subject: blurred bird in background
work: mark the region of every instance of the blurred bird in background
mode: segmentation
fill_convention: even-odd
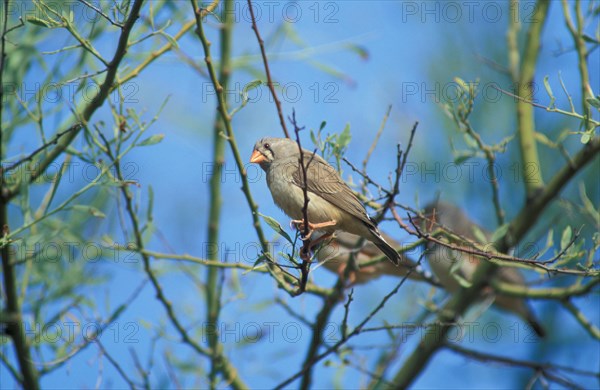
[[[450,293],[456,292],[459,288],[462,280],[469,282],[482,259],[472,254],[454,250],[430,241],[426,244],[428,262],[433,273],[445,289]],[[424,210],[425,219],[419,222],[421,226],[428,234],[440,228],[474,243],[491,244],[491,234],[480,227],[468,218],[462,210],[454,205],[446,202],[438,201],[426,206]],[[516,297],[504,296],[496,293],[490,288],[485,288],[482,298],[492,298],[495,306],[518,315],[530,325],[539,337],[544,337],[545,332],[525,299]],[[496,272],[494,278],[499,281],[518,286],[525,286],[525,279],[517,268],[502,266]],[[473,249],[473,244],[441,234],[438,238],[449,243]],[[484,237],[487,242],[481,242]]]
[[[318,248],[316,254],[320,264],[327,269],[341,276],[344,274],[352,253],[355,253],[355,263],[358,268],[349,271],[348,282],[352,284],[363,284],[385,275],[403,277],[408,274],[408,278],[414,280],[430,280],[431,276],[404,254],[400,254],[398,267],[385,259],[372,264],[366,264],[385,255],[378,247],[371,242],[366,240],[361,247],[357,248],[361,237],[347,232],[337,232],[333,238]],[[402,245],[384,233],[381,233],[386,242],[396,249],[400,249]]]

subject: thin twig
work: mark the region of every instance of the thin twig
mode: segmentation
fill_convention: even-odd
[[[92,9],[110,23],[115,26],[123,29],[123,25],[119,23],[114,21],[99,8],[91,4],[84,0],[80,0],[78,1],[84,4],[88,7]]]
[[[432,234],[424,232],[421,229],[415,222],[410,214],[407,214],[414,230],[405,228],[408,233],[453,250],[477,256],[488,260],[499,260],[508,262],[519,263],[530,265],[535,268],[541,269],[550,273],[568,274],[586,276],[595,276],[600,275],[600,270],[595,269],[583,270],[583,271],[571,269],[555,268],[550,267],[539,261],[526,258],[522,258],[505,254],[497,251],[488,251],[477,249],[483,245],[468,240],[463,237],[462,240],[473,247],[470,247],[449,243],[437,238]],[[396,221],[402,226],[406,226],[402,221],[400,217],[396,211],[392,209],[392,213]],[[443,230],[454,235],[460,237],[446,228]],[[489,246],[494,243],[488,243]]]
[[[4,292],[3,309],[8,315],[18,317],[18,321],[7,323],[6,329],[12,341],[22,380],[21,384],[24,388],[34,390],[39,389],[39,374],[31,359],[30,347],[20,318],[22,314],[21,309],[21,301],[25,298],[18,293],[18,276],[12,259],[14,255],[10,249],[9,245],[0,245],[2,275]],[[5,47],[8,28],[9,0],[3,0],[3,19],[2,34],[0,38],[0,90],[4,89],[3,78],[6,56]],[[6,238],[10,233],[8,209],[9,199],[4,193],[4,184],[0,190],[0,226],[2,238]],[[4,100],[3,91],[0,94],[0,144],[6,141],[1,138],[5,133],[2,127]],[[0,161],[4,159],[0,145]]]
[[[275,303],[279,304],[284,310],[287,314],[296,319],[308,327],[313,327],[314,325],[313,323],[303,316],[296,312],[295,312],[293,308],[289,305],[282,299],[278,297],[275,298]]]
[[[419,123],[415,122],[411,130],[408,143],[406,149],[403,154],[399,144],[397,147],[397,161],[395,175],[395,180],[392,189],[388,195],[387,199],[384,203],[383,207],[379,213],[374,219],[377,222],[381,221],[385,216],[388,210],[393,209],[394,201],[395,197],[399,192],[399,185],[401,176],[404,169],[406,165],[407,159],[413,144],[417,128]]]
[[[275,103],[278,115],[282,129],[286,138],[290,138],[286,125],[282,111],[281,104],[277,96],[272,80],[271,76],[263,39],[262,39],[257,26],[253,8],[251,0],[247,0],[252,23],[252,28],[254,31],[258,41],[260,48],[264,66],[267,78],[267,82]]]
[[[497,177],[495,168],[496,166],[496,157],[491,147],[485,144],[478,133],[473,129],[467,117],[465,117],[460,119],[464,126],[466,133],[474,139],[478,147],[484,154],[488,163],[487,165],[489,178],[492,191],[492,201],[495,209],[498,227],[504,225],[505,221],[505,213],[501,204],[499,192],[499,182]]]
[[[231,116],[228,111],[223,88],[220,84],[215,70],[210,52],[210,44],[204,32],[202,17],[206,14],[198,8],[195,12],[197,33],[202,45],[206,57],[204,57],[210,77],[216,91],[218,111],[222,117],[225,128],[226,137],[231,148],[242,183],[242,190],[252,214],[253,225],[258,237],[262,251],[266,258],[271,259],[268,255],[269,251],[269,246],[261,227],[258,210],[258,207],[254,201],[249,185],[248,180],[247,173],[244,167],[245,165],[241,157],[231,123]],[[270,272],[280,287],[287,291],[291,296],[297,293],[296,289],[289,285],[289,284],[278,268],[273,265],[273,262],[267,261]]]
[[[342,337],[347,337],[348,323],[347,325],[350,308],[350,305],[353,300],[353,297],[354,289],[350,289],[346,303],[344,305],[344,314],[342,322],[341,329]]]
[[[600,373],[588,371],[566,366],[550,363],[542,363],[500,356],[481,352],[465,348],[454,344],[446,343],[444,347],[456,353],[484,362],[494,362],[515,367],[526,367],[547,374],[551,371],[564,371],[573,374],[600,378]],[[578,389],[578,386],[571,382],[562,382],[563,385],[570,387],[574,386]],[[547,378],[556,380],[556,377],[551,374],[552,376]]]
[[[316,355],[309,361],[304,364],[302,369],[298,372],[276,386],[275,389],[282,389],[287,387],[298,378],[303,377],[303,383],[306,384],[304,379],[308,371],[317,363],[332,353],[337,352],[342,345],[352,338],[362,333],[365,326],[385,305],[389,299],[397,293],[412,272],[410,269],[406,274],[390,293],[387,294],[380,302],[346,337],[342,336],[340,340],[320,354]],[[420,265],[423,258],[421,255],[416,265]],[[300,385],[301,388],[306,388],[304,385]]]
[[[531,100],[514,94],[510,92],[498,87],[495,85],[491,85],[491,87],[504,94],[511,97],[529,104],[534,107],[546,110],[547,112],[551,112],[556,113],[575,118],[582,120],[586,119],[586,117],[573,111],[568,111],[560,109],[555,107],[545,106],[541,104],[535,102]],[[589,117],[589,124],[595,128],[600,126],[600,122]]]
[[[107,69],[106,76],[103,83],[98,87],[98,92],[90,102],[81,110],[79,121],[87,124],[93,115],[104,103],[113,87],[117,76],[117,72],[120,65],[127,52],[127,47],[130,35],[137,20],[138,20],[141,8],[143,4],[143,0],[135,0],[132,5],[129,13],[121,31],[112,60],[106,65]],[[72,131],[65,136],[60,141],[35,167],[28,179],[30,183],[33,182],[45,172],[55,159],[65,151],[73,141],[79,132],[79,131]],[[21,189],[21,182],[17,182],[10,189],[9,187],[4,195],[8,201],[18,194]]]
[[[56,370],[63,366],[73,358],[93,344],[93,341],[100,337],[111,325],[115,323],[125,311],[126,308],[130,306],[133,301],[138,297],[146,283],[144,280],[132,293],[132,294],[125,299],[123,303],[116,307],[104,322],[96,329],[92,335],[86,335],[82,344],[75,347],[74,351],[68,352],[67,357],[51,363],[52,364],[45,363],[44,367],[40,369],[40,376],[43,376]],[[47,321],[48,324],[53,322]]]
[[[310,200],[308,196],[308,186],[307,171],[310,164],[313,160],[316,153],[316,148],[313,152],[310,158],[306,164],[304,164],[304,153],[301,144],[299,134],[305,127],[299,127],[296,120],[295,111],[293,109],[292,115],[289,119],[293,126],[299,151],[299,161],[303,179],[302,192],[303,190],[303,202],[302,213],[304,220],[302,236],[304,238],[302,247],[300,251],[300,255],[302,262],[300,269],[301,271],[301,276],[299,286],[299,294],[305,291],[311,264],[310,259],[310,249],[311,243],[309,237],[310,231],[308,215],[308,207]]]
[[[366,173],[368,163],[373,152],[379,141],[391,112],[392,106],[393,105],[389,105],[383,118],[380,126],[370,147],[362,163],[362,170]]]
[[[380,193],[384,193],[388,198],[391,194],[391,192],[372,179],[364,169],[363,170],[359,170],[354,164],[344,157],[342,159],[345,163],[349,165],[352,170],[357,173],[363,178],[364,182],[372,185],[376,187]]]
[[[595,339],[600,340],[600,330],[587,318],[583,314],[568,298],[561,301],[563,306],[570,312],[586,331]]]
[[[126,372],[116,360],[110,355],[101,342],[100,337],[94,338],[94,343],[97,345],[101,352],[107,359],[111,364],[117,371],[121,377],[128,385],[132,390],[136,390],[136,386],[134,382],[129,378]]]
[[[225,153],[226,141],[222,135],[225,131],[225,127],[222,114],[216,113],[213,126],[213,162],[214,166],[209,185],[210,191],[208,221],[208,231],[206,240],[207,246],[207,257],[212,260],[217,260],[219,252],[219,235],[221,228],[220,222],[223,199],[221,186],[222,182],[222,173],[225,162]],[[224,283],[219,283],[219,276],[224,277],[224,268],[208,267],[206,271],[206,283],[204,287],[206,304],[206,322],[208,326],[216,330],[207,334],[208,344],[212,354],[210,358],[210,370],[208,378],[210,388],[214,389],[218,386],[217,375],[220,369],[223,352],[223,346],[220,340],[220,335],[218,331],[218,323],[221,310],[221,290]],[[233,0],[225,0],[222,12],[223,18],[220,30],[220,56],[218,80],[223,89],[227,91],[231,72],[231,45],[234,17],[233,8],[234,4]],[[195,12],[195,2],[192,1],[192,6]],[[227,94],[225,100],[227,104]]]
[[[3,174],[11,171],[15,169],[24,163],[32,160],[36,155],[52,145],[56,145],[61,137],[66,134],[72,131],[79,131],[82,127],[82,123],[77,123],[65,130],[56,134],[53,139],[44,144],[32,152],[27,156],[9,166],[10,167],[4,168],[0,167],[0,173]]]

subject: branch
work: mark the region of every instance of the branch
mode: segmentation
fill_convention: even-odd
[[[571,111],[567,111],[562,109],[557,108],[554,106],[545,106],[541,104],[535,102],[531,100],[514,94],[510,92],[496,86],[497,85],[492,84],[491,87],[500,92],[508,96],[531,105],[532,106],[538,108],[543,109],[548,112],[556,113],[567,116],[575,118],[581,120],[586,120],[586,117],[576,112],[572,106]],[[600,126],[600,122],[595,120],[590,117],[589,122],[594,128]],[[570,99],[570,94],[566,96]],[[563,86],[563,90],[567,91]],[[562,85],[562,79],[561,82]]]
[[[264,254],[268,254],[269,250],[268,244],[261,227],[258,211],[258,207],[254,201],[248,182],[247,174],[244,168],[244,163],[240,155],[235,136],[231,123],[231,116],[227,110],[227,106],[224,91],[218,80],[212,61],[210,53],[210,43],[206,37],[201,19],[203,15],[198,8],[195,13],[196,20],[197,34],[202,44],[205,55],[205,60],[211,81],[215,88],[217,99],[218,111],[222,117],[225,128],[225,135],[228,141],[238,169],[242,182],[242,190],[252,214],[253,224],[259,240]],[[268,260],[269,270],[277,282],[278,286],[286,290],[289,294],[294,295],[295,289],[289,285],[282,272]]]
[[[600,151],[600,137],[596,137],[583,146],[583,148],[573,157],[572,161],[564,165],[537,195],[534,200],[524,207],[511,223],[506,238],[506,243],[507,247],[512,247],[511,242],[516,242],[520,240],[534,224],[540,214],[550,203],[554,198],[558,196],[567,183],[581,170],[597,156]]]
[[[301,370],[275,387],[275,389],[282,389],[287,387],[298,378],[302,377],[303,379],[300,389],[306,389],[305,385],[310,385],[310,381],[305,380],[306,375],[309,375],[309,372],[314,365],[332,353],[337,352],[342,345],[352,338],[362,333],[365,329],[366,324],[382,309],[390,298],[396,294],[410,275],[412,271],[412,269],[407,272],[407,273],[390,293],[388,293],[372,311],[367,315],[365,319],[358,324],[348,335],[342,335],[341,339],[322,353],[314,356],[310,361],[306,362]],[[421,256],[416,264],[419,266],[424,256]],[[319,325],[319,321],[315,322],[315,326]],[[316,344],[314,340],[312,344]]]
[[[564,299],[562,302],[563,306],[569,311],[582,326],[594,339],[600,340],[600,330],[587,318],[583,314],[569,299]]]
[[[219,261],[208,260],[185,254],[172,254],[162,253],[145,249],[134,249],[132,249],[156,259],[174,260],[190,262],[203,265],[208,267],[240,269],[250,272],[265,273],[270,273],[269,265],[267,264],[255,266],[236,262],[227,263]],[[306,292],[316,295],[322,296],[326,296],[331,293],[331,289],[322,288],[310,282],[306,287]],[[297,282],[295,277],[283,274],[284,280],[288,283]],[[124,249],[133,250],[130,248],[122,248],[117,246],[116,249]]]
[[[444,346],[453,352],[484,362],[495,362],[510,366],[521,367],[527,367],[540,372],[547,378],[570,388],[572,387],[579,388],[576,384],[559,377],[558,377],[550,371],[562,371],[583,376],[587,376],[600,378],[600,373],[587,371],[551,363],[540,363],[532,361],[522,360],[499,356],[464,348],[457,345],[448,343]]]
[[[299,133],[305,127],[299,127],[296,120],[295,113],[293,109],[292,116],[289,120],[293,125],[300,156],[299,161],[303,179],[303,184],[302,188],[303,192],[303,202],[302,213],[304,220],[304,228],[302,234],[303,240],[303,244],[300,250],[300,255],[302,262],[300,267],[301,275],[299,286],[298,295],[305,291],[311,264],[310,255],[311,242],[309,238],[310,236],[310,231],[308,215],[308,205],[310,200],[308,196],[307,181],[307,170],[316,153],[316,148],[313,152],[308,162],[304,165],[304,155],[301,144]]]
[[[412,147],[417,128],[419,123],[415,122],[411,130],[408,143],[405,151],[403,154],[398,144],[397,146],[397,164],[395,174],[395,180],[392,189],[388,194],[386,201],[384,204],[382,209],[374,219],[375,222],[378,223],[384,218],[387,211],[393,208],[395,196],[399,193],[399,184],[401,176],[406,164],[408,156]]]
[[[533,107],[522,100],[518,100],[516,105],[517,115],[517,130],[522,159],[523,178],[526,178],[525,182],[527,202],[532,200],[543,186],[542,167],[540,163],[535,135],[535,125],[533,111]],[[520,68],[518,78],[513,80],[516,84],[516,95],[521,97],[532,96],[532,88],[534,80],[535,70],[540,47],[541,32],[544,27],[550,4],[550,0],[538,0],[535,5],[535,11],[532,17],[533,22],[527,32],[523,58]],[[511,27],[518,22],[518,18],[510,17]],[[537,168],[531,172],[527,170],[532,166]]]
[[[262,39],[257,26],[252,4],[251,0],[247,0],[251,18],[252,24],[252,28],[254,31],[258,41],[260,48],[266,74],[268,86],[274,99],[278,115],[282,129],[286,138],[290,138],[282,112],[281,104],[277,96],[272,80],[271,76],[263,39]]]
[[[499,182],[497,177],[495,168],[496,164],[496,157],[494,152],[491,147],[485,144],[478,133],[473,130],[467,118],[464,118],[463,124],[465,125],[465,129],[468,135],[470,135],[475,141],[479,148],[484,154],[488,163],[488,173],[490,177],[490,183],[492,191],[492,198],[496,214],[498,227],[504,225],[505,221],[505,213],[502,207],[499,194]]]
[[[183,343],[188,345],[199,354],[205,356],[211,357],[211,351],[203,347],[189,336],[187,331],[176,315],[171,302],[167,299],[155,273],[151,267],[150,260],[150,256],[143,251],[145,245],[139,221],[133,203],[133,196],[126,184],[119,187],[125,200],[125,207],[131,223],[135,241],[136,248],[142,256],[144,270],[154,288],[157,300],[161,303],[164,308],[171,323],[179,334]],[[231,382],[232,387],[239,389],[247,388],[237,375],[236,371],[226,360],[221,362],[223,365],[223,373],[227,380]],[[114,162],[117,179],[122,182],[124,179],[120,166],[120,158],[115,158],[112,153],[108,142],[105,142],[106,151],[109,158]]]
[[[566,164],[551,180],[546,187],[537,193],[510,224],[506,234],[497,241],[495,245],[499,252],[505,252],[523,238],[535,222],[540,214],[561,191],[568,182],[588,163],[595,157],[600,149],[600,139],[596,137],[583,147],[573,159],[572,163]],[[473,278],[471,288],[462,288],[451,298],[438,315],[438,322],[443,323],[450,323],[461,315],[479,295],[479,290],[485,286],[497,267],[493,264],[484,261],[478,268]],[[425,339],[413,352],[396,375],[394,379],[394,386],[405,388],[410,385],[424,368],[431,357],[441,347],[441,343],[449,328],[448,326],[441,326],[435,337]],[[547,7],[546,1],[541,1],[537,11]],[[542,24],[544,18],[538,18],[538,24]],[[539,34],[540,26],[537,30]]]
[[[80,114],[80,119],[86,126],[89,121],[96,110],[102,106],[112,88],[116,78],[118,68],[127,51],[127,46],[129,37],[135,23],[138,19],[143,0],[135,0],[126,21],[123,26],[117,45],[113,59],[108,63],[105,80],[99,87],[98,92]],[[78,134],[79,130],[69,132],[65,137],[63,137],[60,141],[35,167],[29,178],[29,183],[33,182],[44,173],[54,160],[64,152],[73,141]],[[18,182],[12,187],[7,189],[3,196],[7,202],[18,194],[22,184]]]
[[[133,381],[128,377],[127,373],[115,359],[110,355],[101,342],[100,337],[94,339],[94,341],[102,353],[116,370],[124,381],[126,382],[130,389],[134,390],[138,388]]]
[[[585,295],[591,291],[594,286],[600,284],[600,277],[596,276],[589,282],[583,285],[577,284],[565,287],[543,288],[533,288],[525,286],[519,286],[497,280],[492,280],[492,287],[501,294],[507,296],[520,297],[532,299],[551,299],[562,300],[567,298]]]
[[[593,139],[581,149],[573,159],[572,164],[567,164],[553,177],[549,183],[530,204],[525,206],[517,216],[510,224],[506,234],[493,244],[499,252],[505,252],[523,238],[535,222],[540,214],[561,191],[568,182],[587,164],[595,157],[600,150],[600,138]],[[453,322],[479,297],[479,292],[487,283],[497,266],[488,262],[483,262],[478,268],[473,277],[471,287],[467,288],[462,287],[448,302],[438,314],[438,322],[444,324]],[[396,386],[404,388],[408,387],[425,367],[430,358],[441,346],[446,334],[450,327],[446,325],[439,328],[435,337],[425,339],[414,351],[397,373],[393,381]]]
[[[348,262],[343,274],[339,276],[333,288],[333,292],[325,298],[325,301],[316,319],[310,344],[302,366],[303,368],[301,372],[302,378],[300,388],[307,389],[311,387],[313,367],[320,359],[318,353],[321,346],[326,325],[334,309],[343,297],[346,285],[346,280],[348,280],[350,273],[357,269],[355,260],[356,256],[355,252],[350,254]],[[404,155],[404,160],[401,159],[402,154],[398,145],[398,157],[396,171],[396,179],[393,191],[385,191],[388,195],[388,199],[393,205],[393,200],[398,191],[398,185],[401,173],[406,162],[407,155],[410,150],[418,123],[415,123],[412,129],[407,149]],[[378,216],[373,220],[377,221],[382,219],[386,211],[386,207],[384,206]],[[400,284],[401,285],[407,276],[411,274],[417,267],[415,266],[404,276]],[[357,247],[360,247],[365,242],[363,237],[358,242]],[[390,261],[386,257],[386,261]]]
[[[11,171],[15,169],[24,163],[30,161],[38,154],[52,145],[56,145],[61,137],[66,134],[72,131],[79,131],[82,127],[82,123],[76,123],[65,131],[59,132],[56,134],[52,140],[47,142],[32,152],[27,156],[16,162],[6,168],[0,167],[0,174],[4,174]]]
[[[367,166],[371,156],[374,150],[377,145],[381,135],[382,135],[384,129],[391,112],[392,107],[390,104],[383,118],[379,128],[371,145],[362,163],[362,170],[366,173]]]
[[[583,114],[584,116],[585,130],[591,129],[591,114],[590,107],[586,99],[594,97],[591,91],[587,61],[588,52],[584,38],[583,29],[584,22],[581,10],[581,2],[578,0],[575,3],[575,14],[577,23],[577,27],[574,26],[571,17],[569,9],[569,4],[566,0],[562,0],[562,6],[566,24],[568,29],[572,36],[574,41],[578,59],[578,65],[581,82],[581,94]]]
[[[222,197],[221,191],[222,173],[225,157],[225,140],[222,136],[225,130],[222,116],[216,113],[213,128],[213,156],[214,167],[210,181],[210,192],[207,243],[208,247],[207,254],[208,259],[218,260],[218,250]],[[219,283],[219,276],[223,274],[222,269],[214,267],[207,267],[206,296],[206,309],[207,325],[216,330],[207,334],[208,344],[211,350],[211,366],[209,376],[209,387],[214,390],[217,386],[217,373],[222,370],[221,363],[223,356],[223,346],[219,341],[218,322],[221,309],[221,295],[222,283]],[[228,85],[231,72],[231,45],[233,25],[233,0],[225,0],[222,14],[224,19],[220,29],[220,53],[219,82],[224,90],[228,90]],[[192,0],[192,6],[195,12],[195,4]]]
[[[534,268],[541,269],[549,273],[564,274],[586,276],[600,276],[600,270],[594,269],[579,270],[560,268],[556,268],[546,265],[563,256],[566,249],[562,251],[551,260],[541,262],[534,259],[522,258],[510,255],[493,250],[487,248],[493,249],[495,244],[491,242],[486,244],[478,243],[472,241],[453,232],[449,229],[436,223],[442,227],[437,231],[430,233],[423,232],[409,214],[408,217],[415,230],[410,229],[404,224],[396,211],[392,208],[392,213],[395,219],[398,223],[408,233],[417,237],[450,249],[467,254],[474,255],[489,261],[494,260],[498,260],[504,262],[526,264]],[[435,237],[441,233],[452,238],[456,237],[461,242],[470,246],[446,242]],[[435,222],[424,217],[418,217],[433,222]]]
[[[94,5],[89,3],[85,0],[77,0],[92,9],[101,16],[105,19],[111,24],[117,27],[122,28],[123,28],[123,25],[119,23],[114,21],[107,15],[98,7],[94,6]]]

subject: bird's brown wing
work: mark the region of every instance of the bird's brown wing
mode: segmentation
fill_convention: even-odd
[[[374,223],[367,214],[362,204],[357,198],[349,187],[341,178],[336,170],[318,155],[309,152],[304,154],[304,165],[308,166],[306,171],[307,177],[307,190],[319,196],[340,209],[349,213],[363,222],[371,228],[376,228]],[[298,169],[293,171],[292,178],[293,184],[303,189],[303,174],[299,163]]]

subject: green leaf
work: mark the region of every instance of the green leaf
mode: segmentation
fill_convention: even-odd
[[[148,188],[148,198],[147,219],[149,222],[153,220],[153,216],[154,196],[154,192],[152,187],[151,184]]]
[[[551,148],[558,148],[557,143],[551,140],[544,134],[539,132],[535,132],[534,135],[537,141]]]
[[[97,218],[105,218],[106,216],[105,214],[98,209],[92,206],[82,205],[75,205],[71,207],[71,209],[86,212]]]
[[[554,241],[553,237],[554,233],[553,229],[550,229],[547,236],[546,243],[546,247],[549,248],[553,246],[554,245]]]
[[[164,139],[165,135],[163,134],[157,134],[149,137],[137,144],[137,146],[147,146],[156,144],[160,142]]]
[[[596,221],[600,221],[600,213],[595,207],[593,202],[591,201],[586,192],[585,185],[581,182],[579,187],[580,193],[580,195],[582,202],[584,210]]]
[[[570,244],[572,237],[572,230],[571,226],[567,226],[563,231],[561,238],[560,249],[563,250]]]
[[[60,169],[58,170],[57,175],[54,180],[56,180],[51,188],[50,196],[47,202],[47,203],[46,207],[44,211],[45,216],[50,209],[50,206],[54,198],[59,185],[63,175],[65,162],[64,164],[64,161],[61,165]]]
[[[267,259],[267,257],[263,254],[261,254],[256,260],[254,263],[252,268],[254,269],[255,268]]]
[[[591,134],[587,132],[582,134],[580,141],[583,144],[587,144],[591,139]]]
[[[547,93],[549,96],[551,100],[549,104],[550,108],[554,106],[555,98],[552,91],[551,87],[548,80],[550,78],[546,75],[543,80],[544,85]]]
[[[360,57],[360,58],[364,60],[368,60],[369,58],[369,53],[367,49],[365,47],[354,44],[348,44],[346,47],[351,51],[357,53]]]
[[[319,132],[323,130],[326,126],[327,122],[326,121],[322,121],[320,125]]]
[[[490,239],[492,243],[497,241],[507,233],[509,226],[509,224],[504,224],[495,230]]]
[[[453,259],[453,262],[450,271],[450,273],[452,276],[462,287],[467,288],[471,287],[472,284],[467,280],[466,280],[462,274],[461,269],[461,262],[466,260],[460,258],[463,256],[458,255],[458,259]]]
[[[160,31],[159,34],[167,39],[171,45],[175,48],[180,48],[176,39],[170,35],[162,31]]]
[[[587,103],[598,109],[600,109],[600,99],[596,98],[586,98]]]
[[[262,85],[263,82],[261,80],[257,79],[254,80],[248,83],[244,86],[243,90],[247,92],[248,91],[252,90],[261,85]]]
[[[582,36],[583,40],[589,43],[592,43],[597,45],[600,44],[600,41],[597,40],[590,36],[586,34],[582,34]]]
[[[464,133],[463,136],[464,140],[467,145],[468,146],[473,149],[479,149],[479,147],[476,140],[470,135],[466,133]]]
[[[349,144],[351,139],[350,126],[351,125],[347,124],[341,134],[338,136],[337,143],[340,149],[341,150],[345,149],[348,145]]]
[[[469,93],[469,88],[466,82],[460,78],[459,77],[455,77],[454,80],[461,88],[464,92]]]
[[[472,227],[473,233],[474,236],[479,243],[487,244],[487,241],[488,239],[486,235],[477,225],[473,225]]]
[[[461,153],[456,155],[454,159],[454,163],[457,165],[459,165],[465,162],[474,156],[473,154],[469,152],[470,153]]]
[[[291,244],[293,244],[293,242],[291,238],[287,232],[285,232],[279,223],[273,218],[260,213],[258,213],[271,228],[277,233],[284,238]]]
[[[242,106],[246,105],[249,99],[248,96],[248,92],[262,85],[263,83],[261,80],[257,79],[246,84],[243,89],[241,93],[242,95]]]
[[[318,144],[315,133],[311,129],[310,133],[311,141],[312,141],[314,145],[318,145]]]
[[[39,26],[49,28],[51,27],[51,24],[44,20],[33,16],[27,16],[26,20],[30,23]]]

